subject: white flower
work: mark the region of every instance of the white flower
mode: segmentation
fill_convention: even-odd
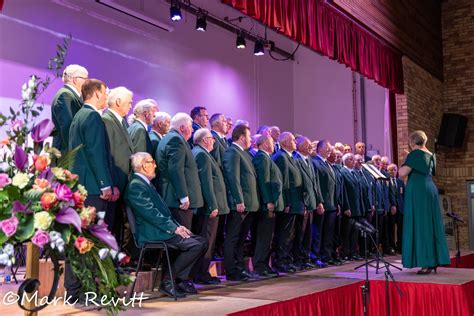
[[[9,255],[8,255],[4,253],[5,254],[0,254],[0,265],[4,265],[8,267],[12,267],[11,266],[13,262],[9,257]]]
[[[57,248],[60,253],[64,252],[65,241],[61,238],[57,240],[56,241],[55,243]]]
[[[100,219],[104,219],[105,217],[105,211],[100,211],[102,212],[97,212],[97,217]]]
[[[55,241],[62,238],[62,236],[59,232],[55,231],[50,231],[52,232],[49,232],[50,241],[52,242],[56,242]]]
[[[125,253],[121,252],[118,254],[117,260],[120,261],[118,262],[122,261],[123,258],[127,256]]]
[[[98,253],[101,260],[104,260],[108,255],[110,251],[106,248],[101,248],[103,249],[100,249]]]
[[[111,248],[110,253],[111,256],[114,260],[116,256],[117,256],[118,252],[112,249]]]
[[[39,229],[45,231],[50,227],[53,221],[53,219],[51,215],[47,212],[46,211],[42,211],[37,213],[34,215],[34,227],[35,229]]]
[[[12,244],[8,243],[9,244],[5,244],[5,246],[3,248],[3,253],[7,254],[9,256],[13,256],[14,254],[14,246]]]
[[[17,173],[12,179],[12,183],[15,187],[16,186],[21,189],[25,188],[29,181],[30,175],[23,173],[19,172],[21,173]]]

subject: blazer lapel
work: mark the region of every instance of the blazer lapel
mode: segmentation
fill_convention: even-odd
[[[127,140],[127,143],[133,153],[133,148],[134,148],[127,130],[124,130],[124,127],[114,114],[108,111],[105,114],[112,118],[113,122],[115,123],[117,128],[121,131],[123,137]]]

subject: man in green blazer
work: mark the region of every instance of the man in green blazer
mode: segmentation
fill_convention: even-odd
[[[282,176],[278,167],[270,156],[273,152],[274,146],[273,138],[268,135],[262,135],[257,140],[258,151],[252,160],[257,174],[257,179],[261,206],[258,214],[257,223],[258,231],[257,229],[256,242],[255,253],[252,261],[256,274],[261,277],[275,277],[279,274],[269,267],[269,260],[274,232],[275,226],[275,213],[283,211],[284,205],[282,193],[283,187]]]
[[[177,297],[183,297],[187,294],[196,294],[197,292],[193,284],[190,280],[190,273],[192,268],[207,249],[207,241],[200,236],[192,234],[190,230],[178,223],[173,217],[166,204],[150,182],[155,176],[156,163],[148,153],[140,152],[133,155],[131,159],[132,167],[134,172],[126,190],[125,197],[126,204],[130,206],[135,216],[136,228],[136,240],[139,246],[143,246],[145,242],[165,241],[171,250],[176,253],[172,260],[172,268],[165,264],[163,268],[160,290],[163,294],[173,297],[175,293],[173,291],[168,269],[171,268],[174,273],[178,287],[176,291]]]
[[[305,207],[305,213],[296,215],[295,226],[295,240],[293,250],[293,258],[295,266],[302,268],[315,268],[316,266],[310,260],[313,212],[317,212],[322,207],[323,200],[317,176],[311,160],[312,144],[310,140],[304,136],[300,136],[296,139],[297,145],[297,150],[293,156],[300,170],[303,182],[303,196]]]
[[[227,121],[223,113],[216,113],[211,116],[210,121],[212,135],[215,140],[213,148],[211,154],[217,162],[220,167],[223,168],[223,157],[225,150],[227,150],[229,146],[227,142],[226,136],[227,126]]]
[[[276,221],[276,227],[275,232],[277,240],[277,249],[275,255],[275,266],[278,271],[286,273],[290,272],[294,272],[299,268],[292,264],[292,259],[290,253],[292,250],[294,239],[294,225],[297,214],[304,215],[305,209],[303,194],[303,182],[300,171],[295,160],[293,158],[292,154],[296,149],[296,141],[294,135],[289,132],[284,132],[280,135],[279,142],[282,148],[274,154],[273,159],[282,173],[283,179],[283,187],[284,211],[277,214]]]
[[[233,144],[228,148],[224,154],[223,161],[228,194],[229,206],[231,210],[227,219],[227,235],[224,245],[224,261],[226,272],[227,280],[240,281],[246,280],[251,276],[245,267],[243,250],[244,242],[255,216],[255,212],[259,209],[259,204],[257,192],[257,184],[256,173],[251,160],[250,156],[246,151],[250,145],[250,129],[244,125],[240,125],[235,127],[232,133]]]
[[[116,179],[114,186],[118,188],[121,196],[117,201],[109,203],[109,209],[115,214],[114,227],[110,227],[121,246],[123,242],[122,238],[124,226],[124,209],[123,196],[129,177],[131,171],[130,158],[134,152],[134,148],[127,130],[125,117],[130,110],[132,102],[133,93],[125,87],[118,87],[109,91],[108,100],[108,108],[104,113],[102,117],[108,137],[113,164],[113,169]],[[129,241],[129,238],[124,239]]]
[[[75,115],[83,105],[83,100],[81,96],[81,88],[85,81],[88,77],[88,73],[87,69],[79,65],[74,64],[66,67],[63,73],[62,79],[65,84],[56,94],[53,99],[51,107],[51,116],[56,130],[53,133],[53,146],[63,153],[67,151],[69,144],[69,131],[72,120]]]
[[[190,138],[192,134],[192,119],[185,113],[177,113],[171,120],[171,128],[169,133],[163,137],[158,146],[155,158],[158,164],[159,190],[164,199],[177,221],[189,229],[191,229],[193,213],[194,210],[204,205],[198,171],[194,157],[187,142]]]
[[[149,99],[139,101],[135,106],[134,109],[135,120],[128,129],[128,132],[132,141],[134,145],[134,152],[147,152],[153,156],[151,139],[148,133],[148,126],[151,125],[155,114],[158,110],[157,104],[155,100]]]
[[[202,128],[195,131],[193,138],[194,145],[192,152],[197,164],[204,202],[204,206],[198,209],[193,218],[193,231],[207,239],[209,246],[205,255],[198,262],[194,270],[194,282],[201,284],[216,284],[221,283],[219,279],[210,275],[208,271],[210,262],[212,259],[214,247],[219,220],[219,216],[224,215],[229,213],[226,195],[226,189],[222,172],[217,163],[210,153],[214,144],[214,139],[210,131],[206,128]]]
[[[152,145],[152,156],[156,155],[156,151],[159,143],[165,134],[169,133],[171,116],[165,112],[157,112],[154,117],[151,129],[149,135]]]
[[[78,182],[84,186],[88,193],[87,197],[84,204],[87,206],[94,206],[98,212],[106,212],[105,220],[107,224],[113,226],[113,212],[107,212],[107,205],[110,200],[115,200],[119,197],[113,194],[113,182],[109,164],[108,142],[105,127],[102,121],[99,111],[105,108],[107,99],[106,86],[102,81],[94,79],[87,79],[82,88],[82,92],[85,102],[84,106],[80,109],[74,117],[71,124],[69,134],[69,149],[71,150],[80,145],[84,146],[77,153],[73,165],[69,167],[71,171],[79,176]],[[75,297],[79,295],[81,284],[75,277],[66,258],[65,273],[65,287],[69,295]]]

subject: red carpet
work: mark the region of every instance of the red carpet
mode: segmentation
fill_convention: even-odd
[[[390,281],[390,315],[409,316],[455,315],[460,316],[469,316],[474,314],[474,281],[459,285],[405,282],[397,282],[403,293],[403,297],[399,296],[394,284]],[[230,314],[234,316],[247,316],[280,315],[284,316],[297,315],[339,315],[343,316],[350,315],[363,315],[361,291],[360,287],[364,282],[357,283],[308,295],[285,301],[269,304]],[[386,315],[385,281],[370,281],[370,300],[368,306],[368,315]]]
[[[460,261],[460,265],[459,263],[458,268],[473,269],[474,269],[474,253],[472,253],[467,255],[461,256]],[[454,257],[452,258],[451,259],[451,263],[450,267],[455,268],[456,266],[456,258]]]

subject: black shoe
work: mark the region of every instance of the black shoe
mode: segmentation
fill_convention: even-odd
[[[324,262],[318,259],[316,259],[315,261],[314,259],[314,263],[317,267],[321,268],[324,268],[328,266],[327,263]]]
[[[241,275],[246,277],[248,278],[252,278],[253,276],[251,273],[246,270],[241,270],[240,273]]]
[[[289,265],[288,263],[288,268],[295,270],[296,271],[294,272],[299,271],[305,270],[304,269],[302,265],[298,263],[290,263]]]
[[[224,259],[223,255],[219,253],[214,253],[213,258],[214,261],[223,261]]]
[[[226,278],[227,281],[235,281],[240,282],[245,281],[249,279],[250,278],[246,276],[240,273],[236,275],[227,275]]]
[[[303,265],[305,269],[314,269],[318,267],[319,266],[315,264],[310,261],[306,262]]]
[[[264,279],[270,278],[272,276],[268,275],[267,271],[256,271],[254,272],[253,273],[253,278]]]
[[[342,264],[340,261],[336,261],[332,259],[331,259],[327,261],[327,264],[330,265],[334,266],[338,266]]]
[[[295,273],[296,271],[296,270],[287,265],[286,265],[282,264],[284,265],[279,265],[275,266],[275,269],[280,273]]]
[[[195,289],[194,285],[191,281],[187,280],[184,281],[178,284],[178,289],[184,293],[187,294],[193,295],[197,294],[197,290]]]
[[[178,286],[175,285],[175,290],[173,290],[171,282],[164,282],[166,283],[162,283],[159,289],[159,292],[167,296],[174,298],[175,296],[174,294],[176,290],[176,297],[178,298],[182,298],[186,297],[186,294],[180,291],[178,287]]]
[[[357,255],[353,255],[352,258],[353,259],[357,261],[361,261],[365,259],[359,255],[355,254]]]
[[[194,283],[196,284],[205,285],[216,285],[221,283],[220,279],[216,277],[211,277],[207,279],[198,279],[200,278],[194,279]]]
[[[271,270],[267,270],[263,271],[264,274],[265,275],[271,278],[274,278],[279,276],[279,273],[275,271]]]

